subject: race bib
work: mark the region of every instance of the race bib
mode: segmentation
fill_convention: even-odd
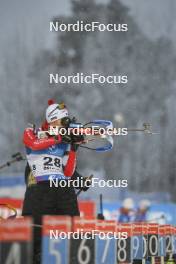
[[[35,178],[36,177],[43,175],[56,174],[63,174],[62,162],[62,158],[57,156],[44,154],[45,155],[32,155],[28,156],[28,161],[31,169]]]

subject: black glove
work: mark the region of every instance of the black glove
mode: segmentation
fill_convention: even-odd
[[[77,151],[77,150],[79,146],[78,142],[79,143],[83,141],[84,141],[84,136],[82,135],[76,135],[70,134],[72,135],[65,134],[67,135],[62,135],[62,142],[67,144],[71,144],[71,150],[76,151]]]
[[[62,137],[62,142],[64,143],[71,144],[72,142],[72,140],[71,135],[64,135],[60,136]]]
[[[84,136],[82,135],[75,135],[71,134],[72,143],[75,144],[75,143],[79,143],[83,141],[84,141]]]
[[[72,135],[62,135],[62,143],[71,144],[71,150],[76,152],[78,150],[79,144],[76,144],[76,142],[81,142],[77,140],[74,139],[76,138],[73,139]]]
[[[77,171],[76,169],[71,179],[74,181],[75,180],[77,180],[79,184],[77,185],[79,186],[74,188],[76,189],[80,189],[78,190],[86,191],[90,188],[92,183],[92,179],[93,175],[84,177],[77,172]]]
[[[81,144],[77,144],[84,141],[84,136],[82,135],[75,135],[71,134],[71,142],[72,142],[71,146],[71,150],[76,151],[77,151],[80,145]]]
[[[93,175],[89,176],[83,177],[83,186],[79,189],[85,192],[86,191],[90,188],[92,183],[92,179]]]

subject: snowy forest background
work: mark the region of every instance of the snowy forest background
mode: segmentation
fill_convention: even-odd
[[[81,172],[95,171],[101,177],[117,179],[127,179],[130,191],[147,192],[157,192],[161,191],[171,193],[172,199],[176,200],[175,192],[176,176],[176,102],[176,33],[176,16],[176,2],[171,0],[150,1],[140,0],[126,1],[114,0],[99,1],[89,0],[54,1],[49,4],[40,1],[36,3],[19,0],[11,4],[9,0],[4,3],[0,0],[1,41],[0,46],[0,106],[1,118],[0,141],[0,163],[5,162],[15,152],[20,151],[24,152],[22,141],[23,130],[29,122],[39,125],[44,116],[48,98],[55,98],[59,101],[65,101],[73,116],[77,117],[81,122],[99,118],[112,120],[117,127],[115,117],[118,113],[123,116],[123,122],[119,125],[125,127],[141,127],[144,122],[152,123],[154,131],[160,131],[159,135],[132,134],[115,138],[115,145],[113,151],[102,154],[97,154],[81,149],[79,153],[79,166]],[[120,87],[113,85],[49,85],[49,73],[54,72],[68,75],[79,71],[87,73],[93,72],[128,75],[128,85]],[[49,21],[53,19],[71,23],[78,20],[119,23],[128,23],[128,33],[49,33]],[[22,162],[8,169],[6,173],[20,173],[24,171],[25,164]],[[1,171],[2,175],[6,171]]]

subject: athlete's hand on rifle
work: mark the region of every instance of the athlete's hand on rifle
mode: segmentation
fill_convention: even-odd
[[[92,181],[93,175],[89,175],[91,176],[87,176],[83,177],[82,181],[83,179],[83,186],[79,189],[85,192],[86,191],[91,187],[92,183]]]
[[[77,195],[77,198],[83,190],[85,192],[86,191],[91,187],[93,175],[89,175],[91,176],[85,177],[81,180],[83,180],[83,184],[78,188],[79,190],[76,195]]]
[[[80,147],[78,146],[84,142],[84,136],[82,135],[73,135],[72,133],[71,138],[71,146],[72,150],[77,151],[77,149]]]
[[[62,142],[64,143],[71,144],[71,149],[75,151],[77,151],[78,148],[81,143],[83,143],[84,139],[84,136],[82,135],[75,135],[71,134],[69,135],[68,134],[60,136],[62,137]]]
[[[79,190],[77,194],[79,195],[80,192],[85,191],[86,191],[91,187],[93,175],[83,177],[82,175],[77,172],[77,171],[76,169],[72,177],[73,184],[76,180],[77,184],[77,186],[75,186],[73,185],[75,189],[78,189]]]
[[[64,143],[71,144],[72,142],[71,136],[66,134],[67,135],[63,135],[61,136],[62,138],[62,142]]]

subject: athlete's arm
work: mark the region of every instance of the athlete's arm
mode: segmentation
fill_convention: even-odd
[[[37,137],[34,133],[32,128],[28,128],[24,130],[23,142],[25,146],[33,150],[40,150],[45,149],[53,145],[61,143],[62,139],[60,135],[59,134],[57,140],[53,137],[49,138],[39,139]]]
[[[69,152],[67,162],[64,168],[64,175],[67,177],[71,177],[74,173],[76,166],[76,153],[75,151],[71,149]]]

